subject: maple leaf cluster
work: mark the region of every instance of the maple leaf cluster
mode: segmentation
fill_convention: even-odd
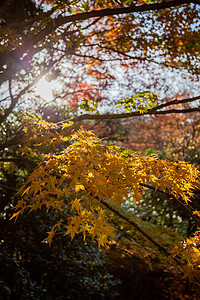
[[[109,238],[113,238],[115,228],[109,225],[107,221],[109,210],[102,207],[105,202],[110,205],[119,208],[131,195],[136,203],[142,199],[142,195],[144,188],[148,185],[167,193],[175,198],[180,198],[187,203],[193,195],[194,190],[199,188],[200,184],[198,180],[199,175],[199,171],[193,166],[184,162],[172,162],[165,160],[158,159],[153,156],[144,156],[135,152],[131,153],[128,157],[120,147],[114,146],[105,146],[92,132],[80,130],[73,134],[70,139],[72,144],[58,154],[46,155],[43,160],[30,176],[26,183],[19,191],[23,197],[15,207],[19,211],[14,213],[13,217],[17,217],[27,208],[31,211],[46,207],[47,213],[50,208],[56,210],[64,210],[66,206],[70,206],[74,216],[66,216],[64,224],[67,222],[65,234],[70,234],[72,239],[75,234],[83,233],[85,240],[86,234],[98,240],[99,246],[104,246],[109,243]],[[62,225],[63,219],[52,228],[47,239],[50,243],[55,232]]]

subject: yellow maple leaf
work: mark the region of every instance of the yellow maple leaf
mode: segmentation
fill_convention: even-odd
[[[73,210],[75,208],[78,213],[80,212],[80,208],[81,204],[80,203],[80,199],[77,199],[77,198],[69,203],[71,203],[71,210]]]
[[[81,190],[85,190],[85,189],[84,185],[80,184],[76,184],[78,185],[75,185],[75,192],[77,193]]]
[[[47,242],[49,245],[50,248],[52,241],[53,236],[54,238],[55,232],[53,228],[51,231],[47,232],[48,234],[47,238],[46,238],[41,242]]]
[[[70,234],[71,236],[71,240],[73,240],[74,236],[79,233],[79,228],[78,230],[79,224],[73,225],[75,224],[71,224],[67,226],[67,230],[65,234],[65,235]]]

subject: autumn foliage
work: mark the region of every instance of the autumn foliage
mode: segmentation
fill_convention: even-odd
[[[199,172],[200,125],[199,120],[199,0],[174,0],[170,1],[144,0],[71,1],[59,0],[20,0],[16,6],[16,0],[4,1],[0,3],[0,140],[0,190],[2,199],[0,210],[2,224],[9,223],[17,227],[19,220],[40,216],[43,235],[41,241],[49,246],[65,238],[72,243],[82,240],[82,245],[97,243],[99,251],[119,251],[122,257],[135,257],[152,270],[153,264],[181,280],[199,285],[200,267],[200,241],[199,237],[200,217],[200,208],[198,200],[200,187]],[[44,100],[38,91],[38,84],[42,78],[50,83],[52,98]],[[24,260],[22,251],[12,250],[13,259]],[[159,212],[166,216],[163,222],[158,222],[162,219]],[[68,259],[63,253],[63,261]],[[151,210],[145,213],[147,206]],[[0,243],[5,244],[3,237]]]

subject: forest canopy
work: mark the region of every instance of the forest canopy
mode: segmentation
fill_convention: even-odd
[[[149,266],[158,254],[163,269],[168,269],[168,262],[174,266],[174,270],[186,278],[199,282],[200,250],[200,237],[198,229],[200,225],[199,182],[200,117],[199,72],[200,68],[199,53],[200,0],[173,0],[169,1],[145,0],[80,1],[52,0],[3,0],[0,4],[0,122],[1,129],[0,152],[0,164],[1,222],[8,227],[17,228],[19,220],[34,214],[34,219],[43,214],[45,228],[41,240],[45,244],[53,245],[59,235],[92,243],[97,240],[98,246],[105,249],[115,247],[139,258]]]

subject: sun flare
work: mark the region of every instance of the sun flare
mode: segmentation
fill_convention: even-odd
[[[47,101],[49,101],[53,99],[53,86],[52,82],[50,82],[46,81],[43,77],[37,84],[36,87],[36,91],[37,95],[38,95],[42,98]]]

